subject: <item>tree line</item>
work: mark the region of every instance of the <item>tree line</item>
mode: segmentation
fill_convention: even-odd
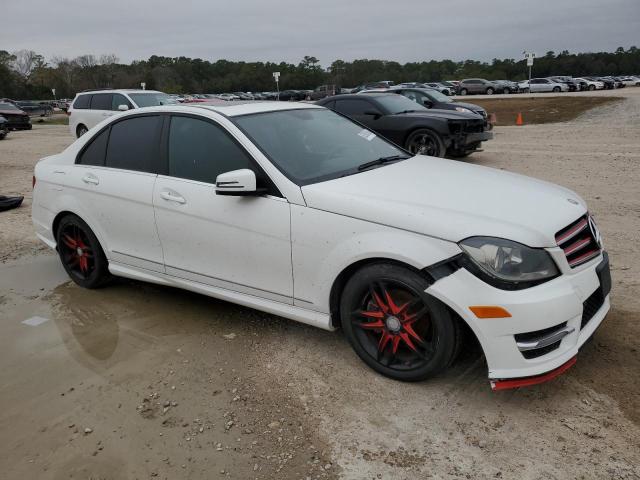
[[[316,57],[306,55],[298,64],[288,63],[230,61],[222,59],[213,62],[199,58],[152,56],[145,60],[121,63],[115,55],[82,55],[75,58],[55,57],[48,60],[42,55],[30,50],[22,50],[10,53],[0,49],[0,97],[23,99],[53,99],[51,89],[55,89],[57,98],[73,97],[77,91],[96,88],[139,88],[143,81],[148,89],[155,89],[170,93],[215,93],[241,91],[275,91],[273,72],[280,71],[280,89],[312,89],[321,84],[334,84],[344,87],[352,87],[364,83],[382,80],[392,80],[397,83],[413,81],[424,82],[475,77],[490,79],[522,80],[527,77],[528,71],[524,60],[506,59],[494,59],[490,62],[441,60],[401,63],[387,60],[361,59],[350,61],[336,60],[327,68],[323,68]],[[534,61],[533,76],[572,75],[570,76],[640,74],[640,49],[633,46],[625,50],[622,46],[613,52],[577,53],[549,51]]]

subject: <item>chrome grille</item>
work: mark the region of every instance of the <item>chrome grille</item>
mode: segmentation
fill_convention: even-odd
[[[557,233],[555,239],[558,246],[562,248],[564,252],[570,267],[574,268],[591,260],[600,254],[601,248],[598,242],[596,228],[592,218],[587,214],[577,220]]]

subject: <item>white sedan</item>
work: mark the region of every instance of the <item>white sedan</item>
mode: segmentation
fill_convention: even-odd
[[[415,381],[431,377],[449,366],[459,350],[463,330],[471,331],[484,350],[493,389],[537,384],[561,373],[573,364],[579,348],[590,338],[609,310],[610,277],[608,259],[597,230],[582,198],[565,188],[526,177],[461,162],[410,154],[343,116],[314,105],[271,102],[225,106],[167,106],[133,110],[104,121],[59,154],[43,159],[37,164],[34,177],[33,220],[38,237],[57,252],[64,267],[75,283],[88,289],[105,285],[113,275],[187,289],[330,330],[341,327],[358,356],[377,372],[398,380]]]
[[[569,88],[567,84],[557,82],[547,78],[534,78],[529,81],[519,82],[518,87],[520,91],[533,93],[552,92],[556,92],[556,93],[569,91]]]

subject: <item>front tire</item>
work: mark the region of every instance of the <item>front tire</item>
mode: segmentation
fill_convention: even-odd
[[[488,95],[492,95],[494,93],[494,89],[490,88],[487,88],[486,93]]]
[[[594,91],[596,89],[595,85],[589,85],[588,88],[589,91]]]
[[[61,219],[56,232],[57,249],[64,268],[71,279],[81,287],[92,289],[102,286],[110,280],[111,276],[108,270],[108,261],[97,238],[88,225],[80,218],[75,215],[70,214]]]
[[[350,278],[343,291],[340,304],[341,323],[348,340],[357,354],[366,364],[379,373],[393,379],[403,381],[420,381],[436,375],[452,363],[458,348],[459,335],[455,320],[441,302],[423,291],[430,285],[420,274],[402,266],[388,263],[377,263],[363,267]]]
[[[444,143],[438,134],[428,129],[419,129],[410,134],[405,143],[405,148],[414,155],[426,155],[436,157],[443,157],[445,153],[445,148]]]
[[[460,90],[459,94],[462,96],[463,96],[467,95],[468,91],[468,90],[464,88]]]
[[[560,88],[558,87],[554,87],[552,91],[555,93],[556,93],[560,92]]]

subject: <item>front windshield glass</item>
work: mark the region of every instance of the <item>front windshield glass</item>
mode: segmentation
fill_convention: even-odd
[[[395,114],[410,111],[420,111],[427,110],[424,106],[417,104],[411,100],[401,95],[385,95],[376,97],[376,101],[390,114]]]
[[[448,103],[453,102],[453,100],[439,91],[434,89],[432,91],[431,89],[427,92],[429,97],[430,97],[437,102],[444,103]]]
[[[385,157],[397,156],[408,157],[407,153],[379,137],[374,133],[329,110],[323,109],[295,109],[247,115],[234,118],[234,121],[244,132],[286,176],[299,185],[304,185],[332,179],[351,174],[358,173],[358,166]],[[416,105],[407,100],[411,106]]]
[[[0,103],[0,110],[19,110],[17,107],[10,103]]]
[[[175,99],[168,95],[163,93],[132,93],[128,95],[133,99],[133,100],[138,107],[148,107],[166,105],[171,105],[179,103]]]

